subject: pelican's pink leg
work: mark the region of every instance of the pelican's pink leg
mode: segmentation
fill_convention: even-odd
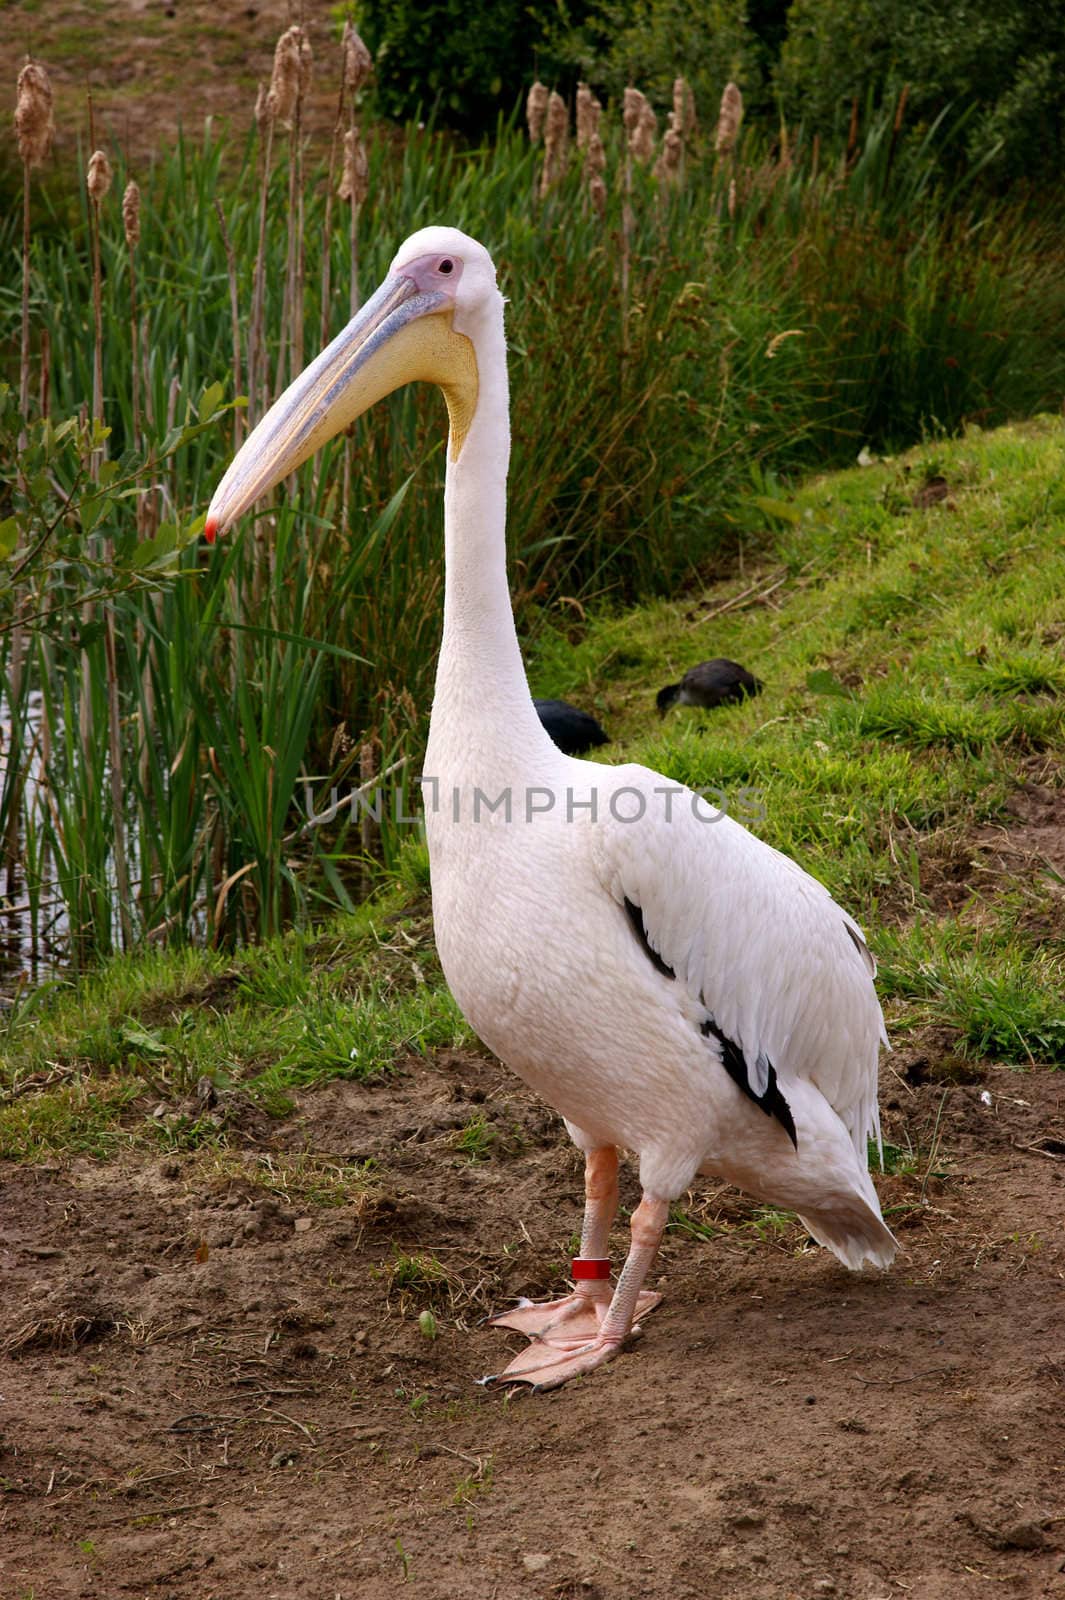
[[[590,1372],[613,1357],[634,1327],[643,1283],[657,1255],[668,1218],[669,1200],[645,1194],[631,1220],[631,1246],[614,1294],[591,1340],[563,1332],[562,1328],[551,1326],[549,1339],[538,1338],[497,1377],[488,1381],[504,1384],[528,1383],[534,1390],[553,1389],[573,1377]]]
[[[552,1302],[522,1302],[512,1310],[490,1319],[492,1325],[513,1329],[541,1339],[550,1337],[557,1329],[566,1337],[594,1338],[611,1298],[610,1278],[579,1280],[573,1294]],[[587,1261],[606,1260],[609,1252],[609,1236],[618,1205],[618,1159],[616,1147],[610,1146],[587,1151],[585,1161],[585,1206],[581,1237],[580,1258]]]

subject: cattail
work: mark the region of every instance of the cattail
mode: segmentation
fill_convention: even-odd
[[[731,82],[726,85],[722,95],[715,144],[716,153],[719,157],[732,155],[743,118],[743,99],[741,91],[736,84]]]
[[[18,75],[15,121],[18,148],[23,167],[23,201],[20,372],[20,427],[17,447],[22,451],[26,447],[30,384],[30,316],[31,168],[43,163],[49,153],[54,133],[52,88],[44,67],[28,60]],[[20,598],[10,641],[9,672],[6,693],[12,716],[11,738],[5,756],[8,775],[8,813],[3,844],[7,862],[7,891],[12,894],[19,865],[19,830],[22,805],[21,740],[20,721],[14,709],[22,703],[27,641],[24,620],[24,601]],[[42,329],[41,415],[47,417],[47,334]],[[40,724],[43,751],[51,740],[47,699]]]
[[[361,205],[368,198],[369,188],[368,160],[365,146],[362,141],[359,128],[355,126],[344,134],[344,158],[342,175],[337,192],[339,199]]]
[[[134,446],[138,449],[141,441],[140,390],[140,343],[137,307],[137,280],[135,252],[140,239],[140,191],[135,181],[129,180],[122,198],[122,217],[129,258],[132,376],[132,392],[131,396]],[[142,524],[147,502],[146,495],[137,499],[137,513],[138,529]]]
[[[681,181],[681,169],[683,150],[683,138],[675,126],[669,129],[664,136],[660,153],[653,170],[653,176],[660,185],[678,186]]]
[[[254,115],[261,143],[258,243],[253,274],[252,302],[247,346],[248,400],[247,422],[251,428],[256,424],[261,391],[268,385],[268,363],[263,335],[266,223],[274,132],[271,87],[260,81],[257,90]]]
[[[545,151],[540,190],[542,197],[547,195],[550,190],[559,180],[564,172],[567,152],[569,125],[568,113],[564,100],[557,92],[552,91],[549,97],[544,135],[544,145]]]
[[[374,64],[372,54],[349,20],[345,22],[342,38],[342,55],[343,59],[342,78],[343,91],[349,90],[353,93],[357,93],[371,76]]]
[[[593,135],[597,134],[602,107],[599,101],[586,84],[579,82],[576,98],[576,141],[578,150],[585,149]]]
[[[15,120],[18,148],[23,167],[23,206],[20,407],[23,420],[28,415],[30,380],[30,318],[29,313],[31,213],[30,200],[32,167],[42,164],[49,152],[54,134],[52,87],[45,68],[28,60],[18,75]],[[25,445],[25,434],[20,432],[20,447]]]
[[[593,178],[602,175],[606,169],[606,154],[602,139],[597,130],[590,135],[586,149],[583,169],[586,180],[590,186]]]
[[[297,25],[293,25],[280,36],[276,45],[272,76],[267,96],[266,110],[270,119],[285,128],[291,128],[301,96],[309,82],[312,53],[304,30]]]
[[[538,144],[542,139],[549,101],[549,93],[545,85],[537,80],[530,89],[526,104],[526,118],[530,140],[534,144]]]
[[[113,179],[113,171],[106,153],[97,149],[90,158],[87,171],[87,186],[89,195],[95,204],[99,205],[109,192]]]
[[[37,63],[29,59],[19,73],[17,84],[17,103],[14,117],[20,158],[26,167],[39,166],[44,162],[50,150],[54,134],[52,87],[46,69]]]
[[[682,76],[674,80],[673,91],[673,100],[672,127],[687,144],[697,132],[697,120],[693,93],[690,86]]]
[[[636,160],[645,165],[650,161],[654,153],[655,135],[657,127],[657,118],[649,103],[645,100],[640,110],[639,120],[630,141],[631,151]]]
[[[583,175],[590,201],[594,210],[601,220],[605,217],[607,194],[606,184],[603,177],[606,167],[606,154],[602,139],[597,129],[590,133],[585,151]]]
[[[104,150],[97,149],[90,157],[87,170],[87,188],[92,204],[90,216],[90,234],[92,266],[94,326],[94,348],[92,414],[94,424],[103,424],[103,385],[102,368],[103,352],[101,295],[102,273],[100,257],[99,224],[99,208],[109,191],[113,180],[113,170]],[[102,449],[95,449],[90,459],[92,481],[98,481],[99,466],[102,460]]]
[[[623,101],[623,123],[627,133],[629,153],[645,165],[653,154],[657,119],[650,105],[640,90],[630,86],[625,89]]]
[[[130,180],[125,189],[122,202],[122,214],[124,230],[127,245],[132,251],[138,245],[140,238],[140,191],[135,181]]]

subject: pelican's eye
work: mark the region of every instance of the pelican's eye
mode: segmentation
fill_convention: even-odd
[[[454,268],[454,262],[449,258],[444,258],[439,264],[438,271],[443,274],[449,274],[453,272]]]

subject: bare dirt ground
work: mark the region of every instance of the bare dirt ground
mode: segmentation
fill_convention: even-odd
[[[556,1291],[579,1218],[580,1168],[559,1124],[494,1062],[469,1054],[408,1061],[394,1080],[373,1086],[342,1082],[306,1095],[293,1117],[274,1123],[250,1111],[230,1129],[231,1150],[4,1171],[0,1223],[3,1270],[0,1596],[58,1600],[89,1596],[375,1600],[403,1589],[433,1597],[725,1597],[729,1600],[1050,1597],[1065,1591],[1065,1076],[958,1066],[932,1037],[886,1059],[883,1092],[887,1139],[920,1152],[911,1170],[878,1180],[905,1253],[889,1274],[850,1277],[793,1224],[766,1217],[731,1191],[705,1187],[683,1205],[689,1227],[670,1230],[658,1271],[666,1301],[614,1365],[556,1394],[510,1398],[474,1385],[523,1342],[481,1322],[515,1296]],[[307,1182],[329,1183],[330,1166],[375,1162],[338,1207],[313,1203]],[[482,1117],[486,1158],[471,1162],[457,1138]],[[421,1333],[418,1314],[433,1307],[437,1338]]]
[[[53,163],[63,170],[88,138],[87,92],[91,89],[97,141],[112,149],[117,142],[136,171],[173,142],[182,126],[189,137],[199,139],[205,117],[222,118],[240,138],[252,123],[257,82],[269,79],[277,36],[292,22],[303,22],[314,53],[314,72],[303,124],[318,152],[327,152],[339,85],[339,52],[332,0],[6,0],[0,32],[0,80],[7,85],[12,111],[17,73],[28,52],[48,67],[55,93],[56,147]]]

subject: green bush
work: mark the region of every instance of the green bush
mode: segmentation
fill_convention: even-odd
[[[766,87],[772,62],[768,47],[748,23],[748,7],[740,0],[655,0],[651,3],[635,3],[631,0],[603,0],[578,24],[569,11],[564,24],[556,24],[549,34],[554,57],[577,64],[582,76],[617,103],[626,84],[636,83],[661,112],[671,107],[673,81],[682,73],[692,88],[700,118],[706,127],[714,127],[724,84],[731,80],[741,82],[749,109],[771,109]]]
[[[493,131],[500,115],[511,116],[539,69],[553,81],[574,78],[568,59],[555,59],[545,38],[544,19],[554,8],[527,4],[525,0],[494,0],[490,6],[470,6],[461,0],[359,0],[355,6],[337,8],[342,14],[354,8],[356,25],[374,55],[376,66],[372,92],[378,110],[396,121],[429,116],[472,135]],[[578,18],[586,8],[578,3],[570,9]]]
[[[916,8],[902,0],[794,0],[775,78],[785,115],[823,133],[845,132],[855,95],[862,105],[895,105],[904,86],[909,88],[907,120],[929,125],[946,110],[965,120],[963,145],[943,153],[956,160],[988,164],[988,172],[1000,185],[1025,176],[1038,182],[1056,182],[1065,156],[1065,11],[1059,6],[1037,7],[1024,0],[1001,0],[993,6],[979,6],[968,0],[932,0]]]

